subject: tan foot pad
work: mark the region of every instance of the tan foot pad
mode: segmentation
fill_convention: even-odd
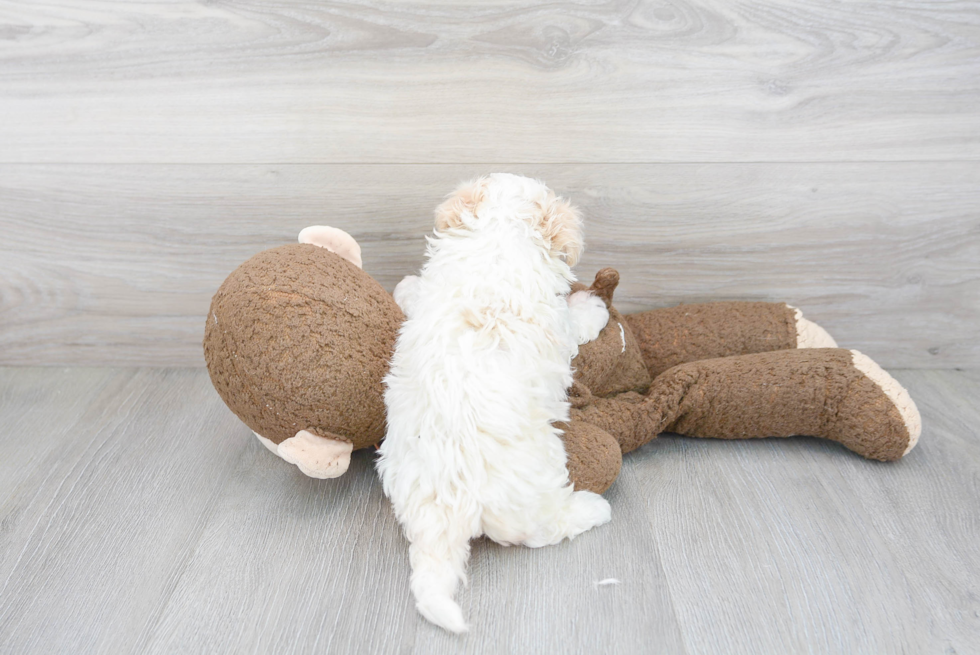
[[[823,328],[819,325],[803,317],[802,311],[795,307],[788,305],[786,306],[795,311],[795,317],[797,336],[797,348],[837,348],[838,345],[831,335]]]
[[[349,442],[317,436],[307,430],[301,430],[294,436],[279,444],[277,452],[283,459],[299,467],[305,475],[320,479],[335,478],[344,474],[349,467],[353,444]]]

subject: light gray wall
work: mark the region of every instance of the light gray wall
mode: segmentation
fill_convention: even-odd
[[[585,209],[588,245],[580,277],[612,264],[623,274],[618,303],[625,310],[719,299],[785,300],[800,307],[839,339],[891,367],[959,367],[980,365],[980,11],[975,3],[942,4],[902,1],[858,4],[795,0],[742,3],[713,1],[535,5],[519,0],[466,7],[461,2],[89,3],[78,0],[7,2],[0,17],[0,364],[112,364],[201,365],[200,340],[210,295],[236,265],[258,250],[292,241],[301,227],[322,222],[349,230],[363,245],[366,269],[388,288],[418,266],[433,207],[461,178],[503,169],[538,176]]]

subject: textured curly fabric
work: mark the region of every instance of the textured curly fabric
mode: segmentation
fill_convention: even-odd
[[[632,314],[625,317],[635,337],[650,375],[654,377],[672,367],[682,363],[730,356],[797,348],[797,333],[796,310],[782,303],[752,302],[716,302],[701,304],[684,305]]]
[[[255,432],[277,444],[304,429],[319,436],[351,441],[356,449],[379,442],[385,433],[382,383],[403,315],[391,296],[368,274],[329,250],[306,244],[294,244],[267,250],[246,261],[227,278],[213,298],[204,338],[205,359],[215,388],[232,411]]]
[[[616,439],[607,432],[591,424],[579,421],[556,424],[563,430],[562,439],[566,449],[567,460],[566,464],[570,478],[576,490],[586,490],[602,494],[609,488],[618,476],[622,461],[622,454],[620,446]]]
[[[700,438],[743,439],[771,437],[810,436],[830,439],[867,458],[888,461],[902,458],[918,435],[910,433],[907,418],[877,380],[873,380],[854,365],[852,352],[844,349],[795,349],[691,362],[673,367],[656,378],[646,394],[621,394],[613,398],[594,398],[572,410],[573,421],[587,422],[612,434],[626,454],[665,431]],[[918,415],[913,403],[907,411]]]

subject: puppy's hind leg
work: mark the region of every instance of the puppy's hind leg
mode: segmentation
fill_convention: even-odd
[[[571,539],[592,528],[611,521],[611,509],[609,503],[600,495],[587,491],[578,491],[568,494],[567,489],[562,489],[558,495],[564,498],[551,497],[558,502],[548,509],[542,507],[538,514],[538,521],[520,538],[515,540],[512,535],[507,535],[507,529],[485,528],[488,536],[503,543],[512,543],[516,541],[533,548],[556,544],[567,538]]]
[[[558,540],[565,537],[572,538],[592,528],[606,523],[611,520],[611,509],[609,503],[601,495],[585,490],[573,492],[567,502],[559,513],[557,522],[561,535]]]
[[[417,602],[417,609],[429,621],[451,632],[460,633],[468,629],[459,606],[453,600],[458,581],[465,582],[465,569],[470,550],[469,539],[476,534],[477,521],[458,515],[452,508],[439,504],[421,508],[411,522],[405,522],[405,532],[411,543],[409,553],[412,570],[411,588]]]

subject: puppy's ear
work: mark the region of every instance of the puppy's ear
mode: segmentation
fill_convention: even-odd
[[[437,208],[435,212],[435,230],[441,231],[466,227],[469,222],[474,220],[478,207],[486,198],[486,190],[487,178],[478,178],[478,179],[462,184],[441,204]]]
[[[564,199],[555,197],[551,199],[544,209],[541,227],[541,233],[550,244],[552,254],[562,256],[570,267],[575,265],[578,261],[583,247],[582,222],[580,215],[577,209]]]

